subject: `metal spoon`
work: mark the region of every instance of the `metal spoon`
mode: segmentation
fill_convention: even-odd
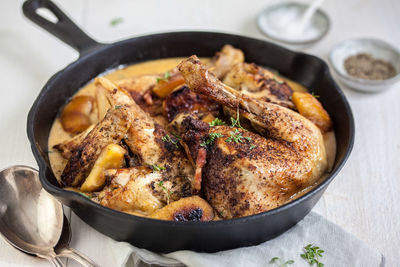
[[[60,203],[43,189],[40,183],[37,170],[24,166],[13,166],[0,172],[0,233],[11,245],[27,253],[49,260],[54,266],[63,267],[64,265],[55,252],[54,248],[58,242],[63,231],[63,226],[68,228],[67,238],[63,238],[68,241],[57,247],[60,255],[72,258],[76,260],[85,266],[98,266],[86,257],[81,255],[74,250],[67,248],[70,238],[70,234],[68,220],[64,225],[64,217],[61,203]]]

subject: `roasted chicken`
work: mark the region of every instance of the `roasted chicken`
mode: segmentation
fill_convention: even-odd
[[[243,51],[226,44],[211,60],[204,60],[204,64],[195,56],[185,59],[176,67],[170,67],[168,72],[136,76],[113,82],[103,77],[95,79],[92,95],[77,94],[64,108],[59,119],[61,126],[71,138],[53,146],[60,152],[66,163],[61,175],[62,186],[79,190],[104,206],[132,214],[163,220],[186,221],[206,221],[218,218],[228,219],[250,215],[270,210],[288,202],[294,194],[314,184],[333,164],[335,145],[334,141],[333,124],[327,112],[313,95],[303,92],[293,92],[291,86],[272,72],[258,65],[245,63]]]
[[[235,109],[240,113],[240,117],[249,120],[260,135],[240,128],[239,119],[234,127],[224,126],[215,126],[205,132],[206,125],[200,125],[201,132],[196,125],[186,130],[189,135],[194,131],[203,133],[202,140],[208,140],[213,137],[213,142],[208,142],[206,162],[202,171],[202,176],[205,196],[212,206],[225,218],[239,217],[254,214],[272,209],[285,203],[293,193],[300,189],[311,185],[326,171],[327,165],[326,153],[321,132],[316,125],[296,112],[279,105],[255,99],[239,92],[224,84],[203,66],[195,55],[180,63],[179,68],[189,88],[195,92],[206,96],[230,108]],[[192,146],[189,149],[200,149]]]

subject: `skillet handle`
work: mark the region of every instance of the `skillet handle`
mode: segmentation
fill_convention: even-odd
[[[94,49],[104,45],[95,41],[85,33],[66,15],[52,2],[49,0],[26,0],[23,5],[23,11],[24,15],[32,21],[60,39],[61,40],[79,52],[81,56],[93,50]],[[54,23],[43,17],[36,12],[40,8],[44,8],[51,12],[57,19],[57,22]]]

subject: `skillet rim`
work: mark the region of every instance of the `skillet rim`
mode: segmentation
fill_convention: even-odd
[[[319,57],[301,52],[297,52],[270,42],[260,39],[236,34],[211,31],[170,31],[158,33],[138,36],[108,44],[103,44],[97,48],[82,55],[76,60],[69,64],[63,69],[54,74],[45,84],[36,98],[28,114],[27,123],[27,133],[31,146],[32,151],[39,167],[39,175],[40,181],[44,189],[51,194],[57,197],[67,198],[72,201],[85,203],[90,207],[100,209],[102,216],[118,216],[125,220],[134,220],[140,222],[145,222],[158,225],[162,225],[186,227],[219,227],[224,225],[239,224],[245,224],[247,221],[260,220],[266,217],[271,216],[289,209],[310,198],[320,191],[325,189],[341,170],[351,154],[354,144],[355,130],[354,117],[349,103],[342,90],[333,79],[326,62]],[[337,164],[336,168],[328,174],[322,182],[317,185],[311,190],[300,197],[274,209],[256,214],[237,218],[203,222],[180,222],[161,220],[138,216],[105,207],[87,198],[76,192],[65,190],[62,188],[54,186],[46,177],[46,171],[53,172],[47,165],[44,158],[40,155],[40,147],[36,144],[34,130],[34,121],[38,108],[42,103],[40,101],[43,96],[54,87],[53,84],[60,75],[72,69],[83,60],[96,54],[100,54],[113,47],[137,40],[154,37],[160,37],[173,34],[180,34],[184,35],[197,34],[212,34],[216,36],[242,39],[243,41],[262,42],[272,46],[283,51],[291,53],[297,56],[301,55],[319,61],[323,69],[323,74],[326,78],[333,86],[338,93],[345,108],[345,112],[349,118],[349,135],[348,144],[342,159]],[[136,62],[136,63],[145,62],[146,60]]]

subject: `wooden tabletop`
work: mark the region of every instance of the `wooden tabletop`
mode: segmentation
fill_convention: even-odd
[[[400,84],[391,89],[381,94],[361,94],[342,87],[352,107],[356,125],[356,132],[354,149],[346,165],[329,187],[314,210],[345,229],[387,256],[387,266],[396,266],[400,243],[400,141]],[[26,134],[26,119],[28,111],[42,87],[51,76],[79,57],[75,51],[23,17],[21,6],[23,1],[3,0],[0,4],[0,75],[1,79],[0,116],[0,168],[20,164],[37,167]],[[229,32],[265,39],[255,25],[255,17],[262,8],[279,1],[256,0],[242,1],[215,0],[192,1],[183,0],[165,1],[148,0],[143,1],[75,0],[62,1],[54,1],[87,32],[100,42],[111,42],[149,33],[187,29],[196,29]],[[322,7],[331,18],[331,29],[327,36],[313,47],[300,49],[308,53],[313,54],[326,60],[332,46],[343,40],[358,37],[373,37],[385,40],[394,45],[400,44],[400,1],[348,0],[335,1],[325,1]],[[107,238],[88,226],[67,209],[66,214],[72,224],[73,236],[71,246],[85,253],[102,266],[113,266],[115,260],[104,245]],[[28,256],[17,251],[0,238],[0,266],[50,266],[46,261]],[[124,22],[112,27],[110,20],[122,17]],[[68,266],[79,266],[74,263],[68,262]]]

